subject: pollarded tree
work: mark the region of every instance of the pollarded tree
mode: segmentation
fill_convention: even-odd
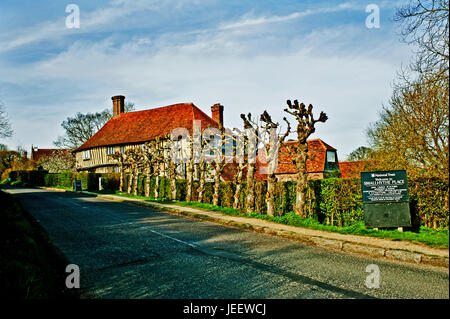
[[[264,155],[267,165],[267,193],[266,197],[267,211],[267,215],[274,216],[275,212],[275,198],[276,176],[275,174],[278,161],[278,154],[280,147],[284,142],[291,130],[290,125],[286,118],[282,118],[287,124],[286,132],[281,136],[277,134],[277,130],[279,127],[279,123],[274,123],[266,110],[260,117],[261,123],[266,123],[261,125],[261,131],[264,137]]]
[[[127,193],[130,194],[132,189],[134,195],[137,195],[138,183],[139,174],[139,170],[143,164],[143,156],[141,148],[133,148],[125,151],[126,162],[129,166],[130,172],[130,177],[128,183],[128,188]]]
[[[259,143],[258,125],[259,124],[252,120],[251,112],[247,114],[249,115],[241,114],[241,117],[244,123],[244,129],[246,134],[247,140],[247,189],[246,208],[246,212],[249,213],[254,212],[255,208],[255,181],[256,159],[257,147]]]
[[[307,109],[304,103],[299,104],[296,99],[293,104],[290,100],[287,100],[288,108],[284,109],[284,111],[293,116],[297,122],[297,143],[293,145],[289,145],[285,144],[286,148],[290,151],[293,156],[297,173],[296,179],[297,183],[296,188],[296,200],[294,210],[295,213],[303,217],[306,216],[305,206],[306,206],[307,182],[307,165],[306,165],[309,154],[308,153],[308,147],[307,140],[309,136],[315,132],[315,124],[319,122],[326,122],[328,118],[324,112],[321,112],[318,119],[314,119],[312,111],[313,107],[310,103]]]
[[[177,169],[183,162],[178,158],[180,154],[174,151],[177,147],[177,141],[170,139],[170,134],[165,136],[163,145],[164,151],[164,163],[167,170],[167,176],[170,181],[170,197],[172,201],[177,199],[176,187]]]
[[[232,158],[232,154],[230,154],[232,150],[231,143],[231,135],[232,135],[230,131],[222,127],[218,129],[212,128],[213,127],[206,129],[203,135],[203,140],[206,140],[206,144],[205,149],[202,153],[209,152],[213,154],[208,157],[211,164],[213,168],[214,174],[213,194],[212,205],[218,205],[219,201],[219,197],[220,185],[221,177],[226,166],[230,162]]]
[[[234,130],[238,133],[235,135],[233,137],[234,146],[233,144],[233,152],[236,156],[235,157],[238,163],[237,171],[234,177],[235,190],[233,198],[233,208],[238,210],[239,206],[241,189],[242,189],[243,175],[246,164],[245,150],[247,149],[248,145],[248,138],[242,132],[235,128]]]
[[[208,140],[203,138],[200,144],[200,148],[196,151],[200,153],[196,155],[199,156],[199,163],[197,163],[198,174],[199,180],[199,186],[197,190],[198,194],[198,196],[197,201],[200,203],[204,201],[205,189],[206,179],[209,174],[209,170],[210,166],[209,162],[206,159],[206,153],[209,149],[209,147]]]
[[[144,164],[146,175],[145,196],[148,197],[150,196],[150,183],[151,177],[156,176],[154,191],[154,198],[159,198],[159,177],[161,172],[160,167],[164,160],[164,153],[163,149],[161,145],[161,139],[157,138],[156,140],[149,142],[145,143],[143,148]]]
[[[109,157],[118,163],[118,165],[120,173],[119,191],[122,192],[123,190],[124,174],[124,170],[126,167],[125,159],[125,155],[120,152],[116,152],[113,154],[109,155]]]

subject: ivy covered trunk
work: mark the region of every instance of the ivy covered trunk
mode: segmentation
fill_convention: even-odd
[[[275,214],[275,198],[274,200],[275,195],[276,177],[274,173],[270,173],[267,177],[267,190],[266,197],[267,211],[267,215],[272,216],[276,215]]]
[[[307,166],[306,164],[308,148],[306,140],[305,139],[304,143],[299,143],[296,156],[297,175],[296,196],[296,200],[294,209],[294,213],[302,217],[306,217],[306,201],[308,181],[307,180]]]

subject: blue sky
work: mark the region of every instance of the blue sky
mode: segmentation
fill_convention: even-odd
[[[326,124],[319,124],[312,138],[320,138],[337,149],[341,160],[354,149],[366,143],[365,130],[390,98],[392,81],[402,64],[407,64],[412,55],[411,48],[400,42],[399,26],[392,22],[394,11],[406,1],[253,1],[173,0],[53,1],[30,1],[0,1],[0,96],[14,128],[14,136],[0,141],[12,148],[20,145],[29,150],[32,144],[41,148],[51,148],[57,136],[63,134],[60,122],[78,112],[96,112],[112,106],[111,96],[121,94],[139,110],[184,102],[192,102],[210,115],[210,105],[221,103],[225,108],[225,124],[229,127],[241,127],[240,113],[260,114],[266,109],[278,122],[283,118],[286,99],[297,99],[306,104],[313,103],[316,113],[324,111],[330,116]],[[66,29],[66,5],[75,3],[80,8],[80,29]],[[369,14],[365,10],[369,3],[380,7],[380,28],[367,28],[365,22]]]

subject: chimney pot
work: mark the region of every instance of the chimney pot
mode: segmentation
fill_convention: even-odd
[[[116,117],[125,112],[125,103],[124,105],[125,96],[120,95],[116,95],[111,98],[113,102],[113,117]]]

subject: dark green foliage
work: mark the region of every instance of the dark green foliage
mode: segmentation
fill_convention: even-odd
[[[412,180],[408,179],[408,185],[410,201],[413,203],[414,212],[421,224],[428,227],[437,228],[448,228],[449,222],[449,186],[448,182],[441,179],[433,178],[417,178],[419,179]]]
[[[186,193],[187,181],[184,179],[178,179],[180,180],[176,180],[176,195],[177,200],[181,200],[182,201],[186,200]]]
[[[309,180],[306,204],[306,217],[323,224],[343,227],[360,223],[364,220],[360,179],[329,178],[318,180]],[[449,218],[449,209],[448,205],[449,187],[448,181],[439,179],[422,178],[408,181],[412,217],[416,228],[422,225],[432,228],[448,228]],[[100,175],[102,178],[102,184],[104,192],[113,192],[119,189],[119,173],[98,174],[94,173],[54,173],[50,174],[42,171],[13,171],[9,173],[11,184],[27,186],[42,186],[72,188],[74,179],[82,180],[83,189],[98,191],[98,182]],[[295,203],[296,181],[276,182],[275,197],[275,216],[283,216],[292,211]],[[233,208],[235,185],[231,182],[222,182],[220,187],[219,206]],[[255,211],[266,214],[266,203],[267,183],[259,180],[255,185]],[[159,199],[170,199],[170,179],[160,177]],[[186,180],[176,180],[177,200],[186,201]],[[213,194],[213,182],[206,182],[205,186],[203,203],[211,205]],[[139,174],[138,195],[145,196],[145,175]],[[239,209],[245,209],[246,193],[246,185],[244,181],[240,195]],[[198,195],[198,181],[194,181],[192,201],[197,201]],[[155,177],[152,177],[150,184],[150,197],[154,197]],[[124,182],[123,189],[126,193],[128,184],[129,174],[124,174]]]
[[[17,181],[21,182],[22,185],[31,185],[29,186],[38,185],[43,185],[44,183],[45,175],[49,172],[45,171],[39,171],[33,170],[35,171],[13,171],[9,172],[9,177],[11,180],[11,182]]]
[[[233,207],[233,199],[235,188],[234,184],[231,182],[226,181],[221,183],[219,190],[219,206],[226,207]]]

